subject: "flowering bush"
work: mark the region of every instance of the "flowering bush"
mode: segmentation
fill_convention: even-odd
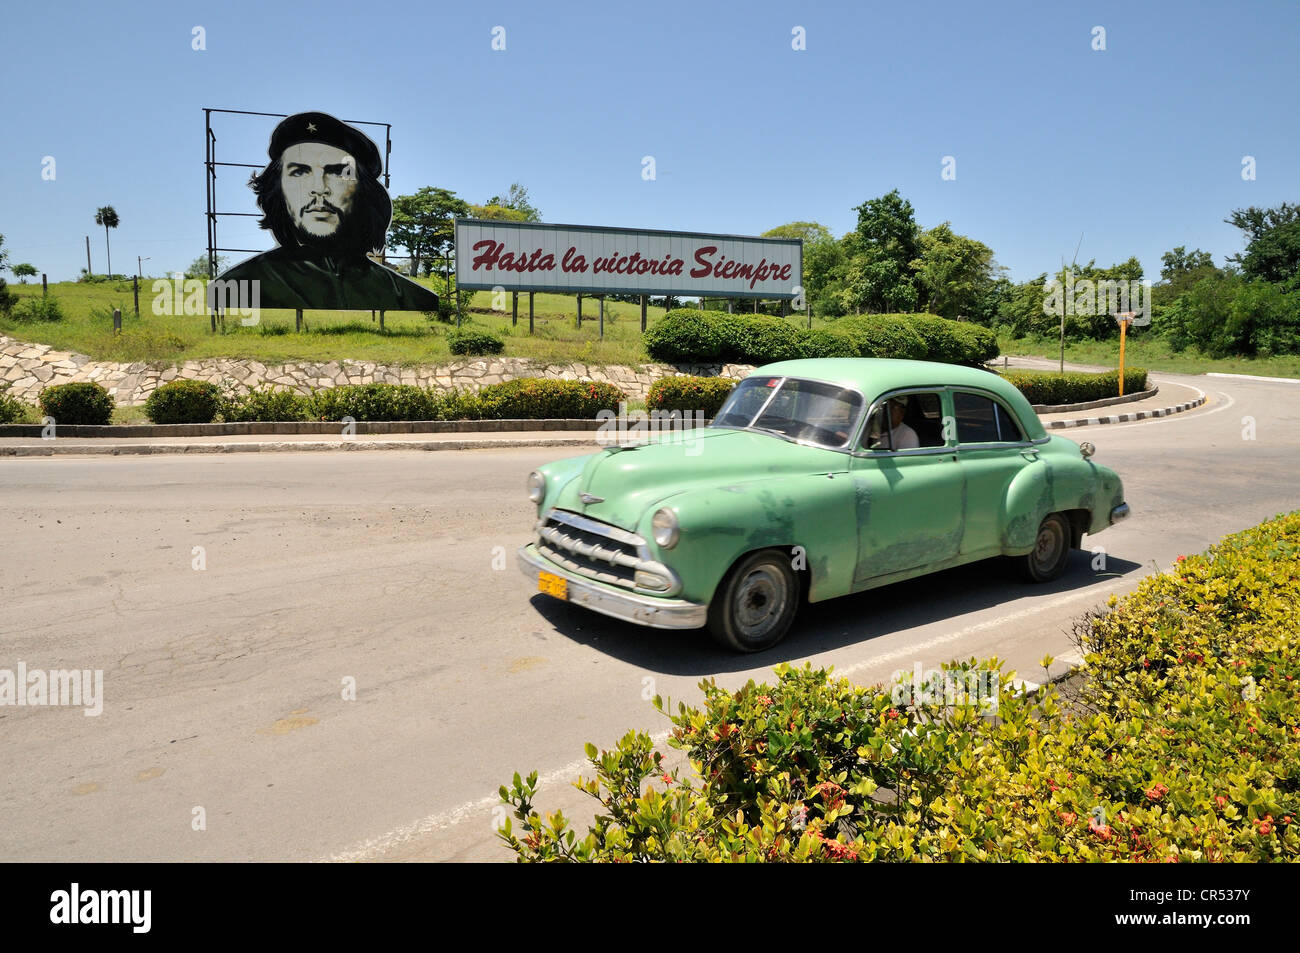
[[[594,825],[580,837],[562,815],[541,816],[534,808],[536,774],[500,789],[522,829],[508,821],[500,836],[521,860],[643,861],[648,860],[734,861],[1003,860],[1248,861],[1300,859],[1295,819],[1300,799],[1300,511],[1227,538],[1201,556],[1181,558],[1173,572],[1149,577],[1127,598],[1079,621],[1075,632],[1088,657],[1086,674],[1068,699],[1052,686],[1032,698],[1011,690],[1008,677],[999,678],[996,719],[975,705],[902,707],[882,687],[859,687],[819,669],[779,667],[775,685],[749,683],[733,693],[704,680],[702,707],[654,702],[673,722],[669,745],[686,753],[690,768],[670,768],[645,733],[629,732],[611,752],[586,746],[595,775],[576,784],[601,803]],[[949,666],[962,672],[1001,670],[997,659]]]
[[[114,408],[113,399],[100,384],[92,382],[73,382],[45,387],[38,397],[42,413],[55,419],[57,424],[76,425],[108,425]]]
[[[537,378],[520,378],[484,387],[478,394],[483,417],[489,419],[527,419],[550,418],[594,419],[601,410],[617,411],[619,404],[627,399],[623,392],[613,385],[599,382]]]
[[[729,378],[682,376],[661,377],[651,385],[647,394],[646,409],[650,411],[702,411],[706,418],[713,418],[737,382]]]

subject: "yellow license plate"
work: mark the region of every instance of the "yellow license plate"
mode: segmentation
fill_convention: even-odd
[[[559,599],[567,601],[567,582],[563,577],[540,570],[538,587],[539,591]]]

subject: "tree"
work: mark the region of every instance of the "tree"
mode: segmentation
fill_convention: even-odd
[[[7,313],[12,307],[16,297],[8,291],[6,281],[0,276],[0,313]],[[0,233],[0,274],[4,271],[7,265],[9,254],[4,248],[4,236]]]
[[[1001,270],[995,263],[992,249],[978,241],[958,234],[946,222],[922,233],[920,239],[921,253],[912,265],[925,296],[925,303],[929,311],[947,318],[987,318],[985,300]]]
[[[209,261],[208,256],[205,252],[192,261],[183,274],[186,279],[209,279]],[[216,259],[216,274],[220,274],[227,268],[229,261],[228,256],[218,255]]]
[[[104,226],[106,234],[106,246],[109,246],[109,229],[118,227],[120,223],[118,215],[112,206],[106,206],[98,209],[95,216],[95,224]],[[107,248],[108,267],[107,274],[112,276],[111,261],[111,247]]]
[[[1196,249],[1188,252],[1184,246],[1178,246],[1162,255],[1161,282],[1153,287],[1153,304],[1159,309],[1170,305],[1204,277],[1223,273],[1214,265],[1211,253]]]
[[[471,213],[471,206],[448,189],[425,186],[412,195],[397,196],[393,201],[393,215],[390,230],[390,241],[393,246],[405,248],[411,260],[411,274],[432,274],[435,259],[447,258],[455,244],[454,221],[457,216],[466,217]]]
[[[816,222],[795,221],[762,232],[762,237],[802,239],[803,243],[803,284],[805,300],[814,307],[814,313],[823,316],[837,316],[843,312],[831,293],[841,279],[844,260],[843,252],[830,230]]]
[[[1213,259],[1210,253],[1198,249],[1188,252],[1184,246],[1178,246],[1161,256],[1162,263],[1161,274],[1162,280],[1169,281],[1185,274],[1209,267],[1213,267]]]
[[[492,203],[482,205],[469,205],[471,216],[478,219],[522,222],[529,221],[526,212]]]
[[[913,206],[895,189],[883,196],[869,200],[854,209],[858,214],[858,228],[845,242],[849,261],[845,270],[843,289],[840,293],[841,303],[849,310],[872,312],[915,310],[920,297],[913,276],[912,263],[921,256],[920,231],[916,223]]]
[[[513,183],[505,196],[494,196],[484,203],[484,207],[496,207],[522,213],[523,217],[509,220],[528,221],[541,221],[540,211],[531,204],[527,189],[518,183]]]
[[[1234,210],[1225,221],[1242,230],[1248,240],[1243,253],[1228,257],[1228,261],[1240,264],[1242,273],[1248,279],[1258,279],[1283,284],[1292,289],[1300,289],[1300,206],[1283,203],[1278,207],[1267,209],[1252,207]]]
[[[27,263],[21,263],[12,266],[11,270],[15,277],[19,278],[20,282],[25,284],[28,277],[34,277],[38,272],[34,265]]]

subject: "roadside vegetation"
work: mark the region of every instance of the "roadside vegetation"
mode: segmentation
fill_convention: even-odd
[[[685,753],[689,767],[670,767],[646,732],[629,731],[612,750],[585,748],[592,771],[574,784],[593,798],[597,818],[586,830],[575,831],[565,816],[538,811],[536,772],[500,788],[501,800],[515,812],[499,835],[521,862],[772,861],[1052,861],[1249,862],[1300,860],[1300,787],[1300,514],[1299,510],[1230,536],[1200,555],[1180,557],[1170,571],[1147,577],[1131,595],[1077,621],[1075,633],[1088,662],[1083,674],[1029,696],[1015,691],[999,660],[952,662],[932,684],[997,684],[995,713],[986,698],[951,705],[931,704],[906,675],[898,685],[863,687],[811,666],[776,668],[777,681],[727,691],[707,678],[699,706],[653,700],[672,725],[668,745]]]

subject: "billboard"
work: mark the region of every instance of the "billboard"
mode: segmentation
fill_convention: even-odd
[[[547,291],[590,294],[604,293],[788,299],[799,297],[802,278],[802,241],[797,240],[655,230],[458,219],[455,230],[457,283],[464,290]]]
[[[384,166],[377,146],[360,130],[322,112],[307,112],[285,117],[273,130],[268,147],[269,163],[249,180],[261,215],[259,226],[271,233],[277,247],[241,262],[221,274],[212,284],[222,289],[251,289],[262,308],[332,310],[437,311],[438,295],[367,257],[383,249],[392,214],[392,203],[380,177]]]

